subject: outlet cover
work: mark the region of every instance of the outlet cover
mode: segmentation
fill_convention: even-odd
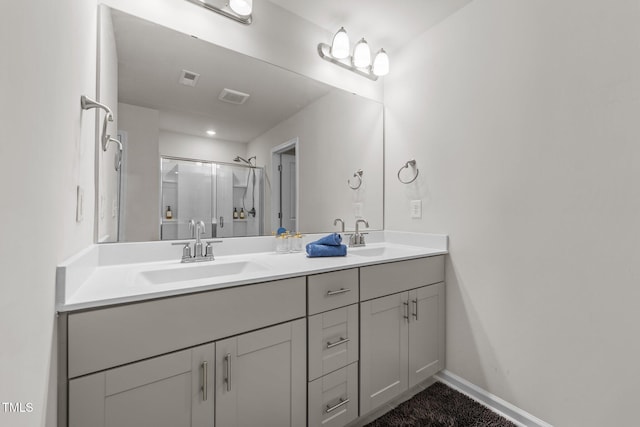
[[[84,192],[83,188],[79,185],[77,187],[77,194],[76,215],[76,222],[79,223],[83,221],[83,216],[84,196]]]
[[[410,212],[411,218],[416,219],[421,219],[422,215],[422,201],[420,200],[412,200],[410,203]]]

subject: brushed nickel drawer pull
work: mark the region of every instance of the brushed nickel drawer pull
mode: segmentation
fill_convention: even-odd
[[[328,413],[329,413],[346,404],[349,403],[350,399],[348,398],[344,399],[340,398],[339,402],[335,405],[334,406],[326,405],[326,409],[325,412]]]
[[[208,363],[209,362],[206,361],[202,362],[202,388],[201,386],[202,393],[202,397],[203,401],[207,401],[208,397],[208,389],[207,385],[208,373]]]
[[[227,353],[224,358],[225,363],[226,367],[226,375],[224,379],[224,381],[226,384],[226,388],[227,392],[231,392],[231,354]]]
[[[340,294],[346,293],[351,291],[351,289],[347,288],[341,288],[341,289],[334,291],[327,291],[327,296],[339,295]]]
[[[350,339],[348,338],[344,338],[340,337],[339,341],[333,343],[327,342],[327,349],[329,349],[340,345],[346,343],[350,341]]]
[[[404,312],[403,318],[407,320],[407,322],[410,322],[409,311],[409,303],[410,302],[406,301],[401,304],[403,304]]]
[[[413,316],[417,322],[418,319],[419,321],[418,310],[418,299],[413,299],[415,300],[412,300],[414,307],[414,311]]]

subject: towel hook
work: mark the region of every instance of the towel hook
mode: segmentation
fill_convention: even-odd
[[[351,185],[350,180],[348,180],[348,184],[351,189],[355,190],[359,189],[362,184],[362,179],[363,171],[360,169],[353,174],[353,177],[358,179],[358,181],[357,185],[353,186]]]
[[[401,183],[405,184],[409,184],[415,181],[417,178],[419,174],[419,170],[416,166],[416,160],[414,159],[410,159],[412,160],[407,161],[399,170],[397,174],[398,179]],[[415,169],[415,174],[413,178],[411,180],[407,181],[403,181],[400,175],[403,169],[407,168],[410,166]]]
[[[107,128],[108,122],[113,122],[114,120],[113,113],[109,107],[94,100],[86,96],[82,95],[81,98],[81,106],[83,110],[87,110],[97,108],[104,110],[106,114],[105,115],[102,128],[101,142],[103,151],[107,151],[110,142],[117,141],[108,134],[107,133]]]

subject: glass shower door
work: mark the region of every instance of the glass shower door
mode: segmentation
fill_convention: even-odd
[[[196,222],[203,221],[205,225],[205,231],[200,237],[205,238],[213,238],[212,215],[212,167],[210,163],[162,158],[162,217],[161,240],[184,239],[189,239],[194,237],[188,223],[192,220]]]

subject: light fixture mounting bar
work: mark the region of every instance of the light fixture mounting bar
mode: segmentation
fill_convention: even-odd
[[[235,21],[249,26],[252,22],[252,15],[243,16],[236,14],[233,10],[227,9],[227,6],[220,7],[207,1],[197,0],[185,0],[190,2],[201,6],[207,9],[215,12]]]
[[[318,43],[318,53],[321,58],[327,61],[337,65],[369,79],[373,81],[378,81],[378,76],[374,74],[364,71],[352,65],[348,62],[352,58],[348,58],[344,60],[340,60],[333,57],[330,52],[331,48],[328,44],[324,43]]]

